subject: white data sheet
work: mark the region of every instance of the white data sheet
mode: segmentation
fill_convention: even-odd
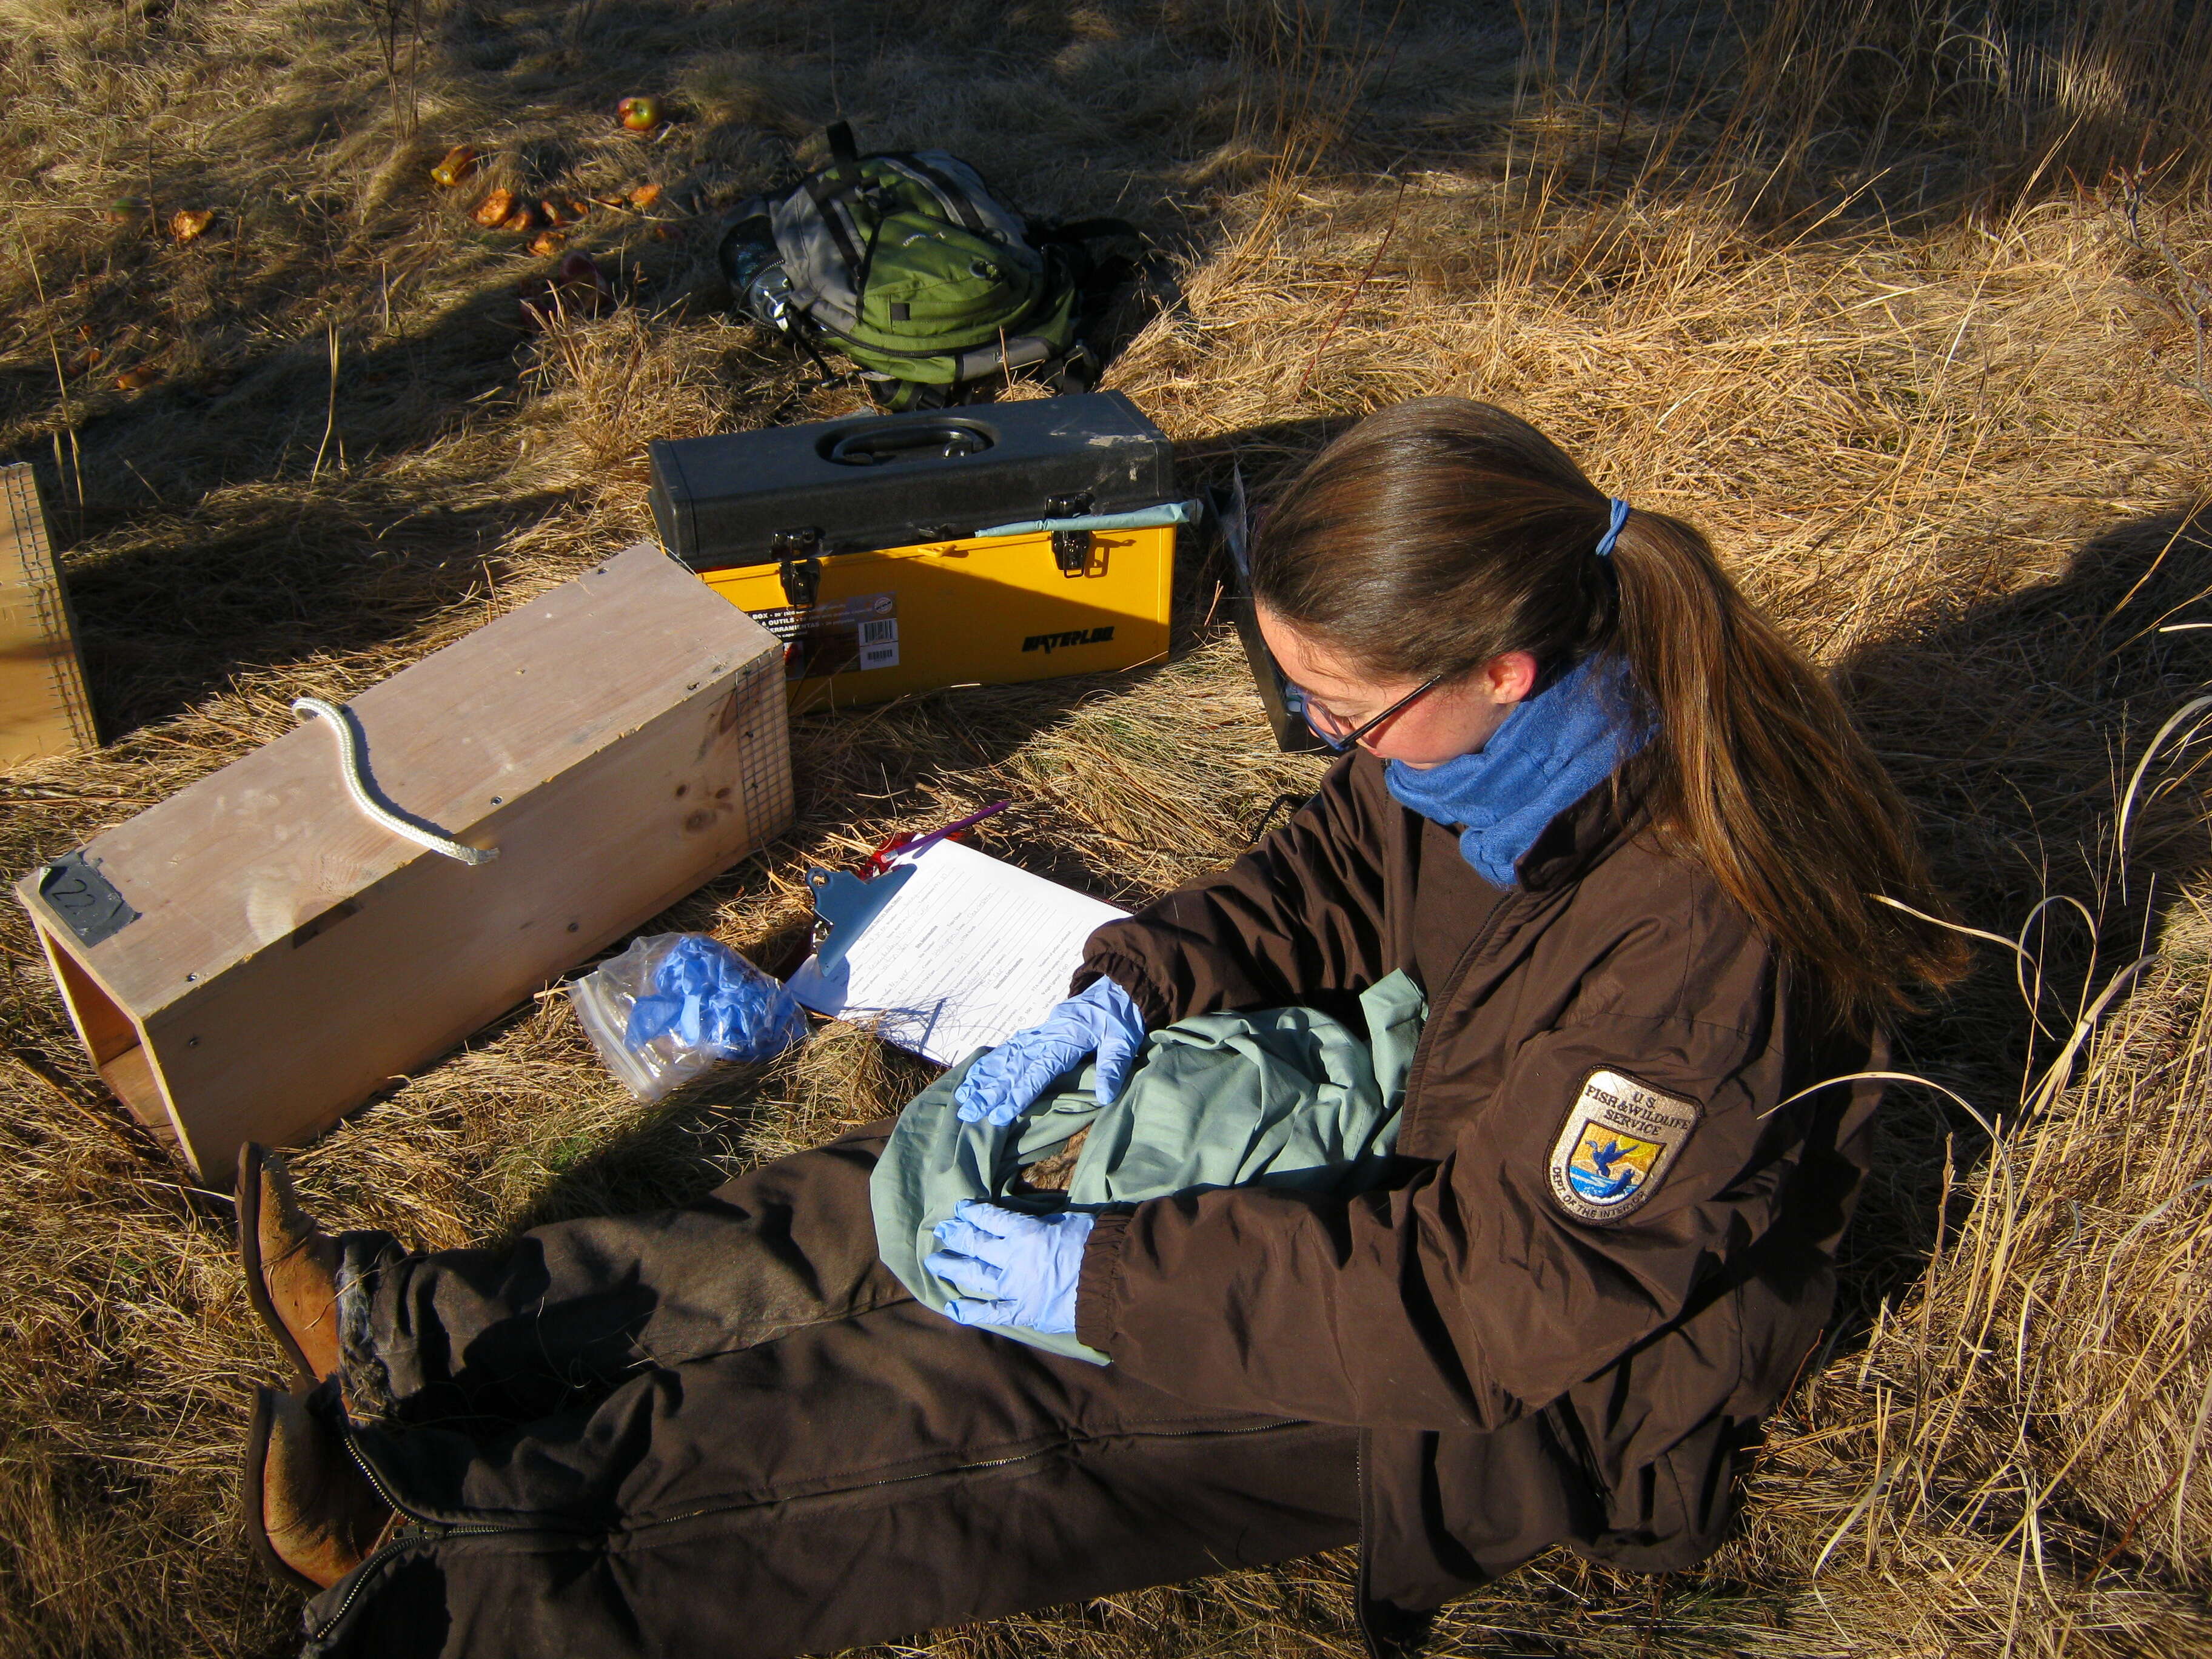
[[[884,1039],[941,1065],[951,1065],[978,1048],[992,1047],[1036,1020],[1065,996],[1090,933],[1127,913],[951,841],[935,842],[906,862],[893,855],[884,881],[904,866],[912,870],[892,896],[842,947],[842,962],[827,972],[813,956],[787,981],[802,1005],[828,1016],[874,1023]]]

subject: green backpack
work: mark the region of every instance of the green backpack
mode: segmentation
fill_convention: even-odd
[[[971,167],[942,150],[858,155],[848,125],[840,122],[827,130],[832,161],[781,200],[742,208],[723,240],[720,261],[747,310],[810,349],[817,338],[853,360],[877,402],[891,410],[936,406],[958,399],[973,384],[1004,379],[1019,369],[1048,380],[1057,391],[1086,390],[1097,368],[1081,332],[1133,264],[1126,259],[1094,259],[1090,241],[1138,234],[1121,220],[1092,220],[1061,226],[1034,226],[999,202]]]

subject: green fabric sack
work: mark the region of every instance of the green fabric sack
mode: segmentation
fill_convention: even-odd
[[[915,1297],[941,1311],[957,1291],[921,1266],[937,1247],[933,1231],[963,1200],[991,1200],[1035,1212],[1060,1206],[1031,1196],[1006,1197],[1019,1170],[1049,1155],[1088,1126],[1067,1194],[1070,1208],[1096,1208],[1205,1188],[1257,1184],[1322,1192],[1357,1191],[1384,1172],[1395,1137],[1404,1085],[1427,1010],[1419,988],[1398,971],[1361,994],[1364,1033],[1309,1007],[1196,1016],[1152,1033],[1128,1081],[1113,1104],[1101,1109],[1092,1097],[1093,1066],[1061,1079],[1021,1118],[1002,1127],[958,1121],[953,1093],[981,1051],[948,1073],[908,1105],[871,1179],[872,1202],[880,1257]],[[1073,1337],[1004,1326],[999,1333],[1060,1355],[1105,1364],[1106,1357]]]

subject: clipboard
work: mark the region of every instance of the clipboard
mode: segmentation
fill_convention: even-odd
[[[810,874],[819,914],[831,925],[829,938],[787,982],[800,1004],[826,1016],[872,1024],[886,1042],[947,1066],[1033,1024],[1066,995],[1091,932],[1127,913],[946,838],[886,854],[884,872],[871,880],[823,871]]]

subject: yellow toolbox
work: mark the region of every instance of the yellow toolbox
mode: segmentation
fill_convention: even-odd
[[[783,641],[793,712],[854,706],[951,685],[1013,682],[1139,665],[1165,659],[1176,526],[1194,515],[1197,504],[1176,500],[1170,443],[1124,394],[1109,392],[981,407],[854,418],[652,445],[653,507],[665,549]]]

